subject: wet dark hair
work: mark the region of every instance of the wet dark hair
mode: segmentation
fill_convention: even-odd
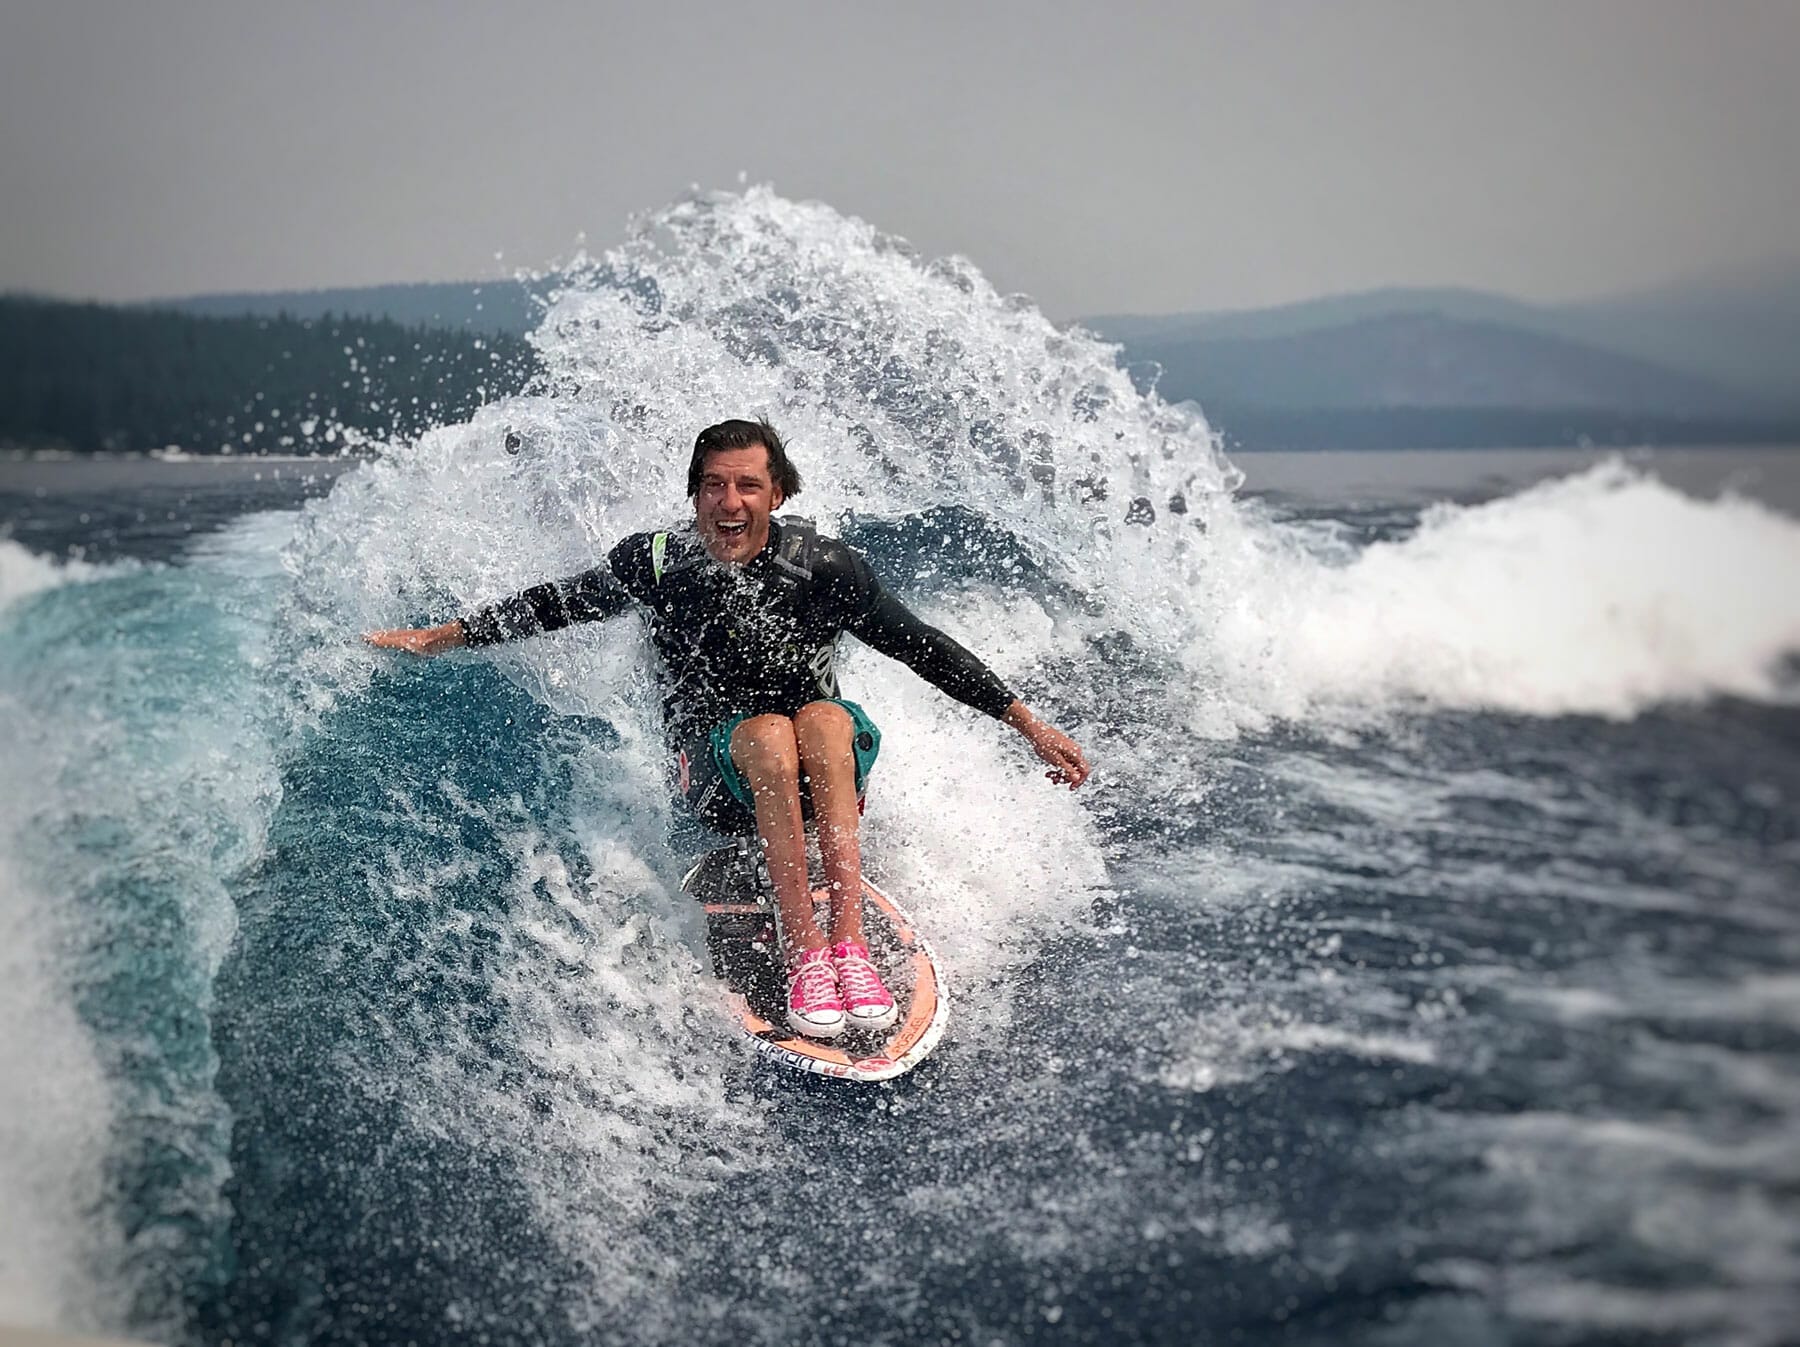
[[[762,445],[766,448],[771,481],[780,488],[784,501],[798,495],[802,488],[801,475],[787,457],[785,446],[779,434],[765,417],[754,421],[739,419],[728,420],[706,428],[697,436],[688,472],[687,493],[692,498],[699,492],[706,458],[713,453]]]

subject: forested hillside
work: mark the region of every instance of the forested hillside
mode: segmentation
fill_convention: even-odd
[[[78,451],[142,451],[173,446],[196,453],[335,452],[343,443],[340,427],[378,438],[413,435],[434,424],[463,419],[484,402],[523,389],[536,369],[535,356],[522,337],[503,333],[479,336],[362,317],[199,317],[180,313],[10,297],[0,299],[0,445]]]

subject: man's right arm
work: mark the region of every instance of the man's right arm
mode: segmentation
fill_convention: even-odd
[[[441,625],[418,629],[393,629],[368,632],[364,636],[365,642],[376,647],[403,650],[422,656],[435,655],[467,644],[462,622],[457,619]]]
[[[631,602],[630,594],[614,574],[610,562],[565,580],[539,584],[491,605],[484,606],[458,620],[467,646],[486,646],[558,630],[574,623],[603,620],[624,610]]]
[[[539,584],[454,620],[433,627],[369,632],[364,638],[369,644],[429,656],[465,646],[486,646],[557,630],[574,623],[602,620],[625,610],[633,598],[615,572],[631,539],[616,547],[605,564],[565,580]]]

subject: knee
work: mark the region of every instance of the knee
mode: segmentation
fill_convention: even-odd
[[[822,753],[844,752],[849,749],[854,726],[850,714],[841,706],[833,702],[815,701],[801,708],[793,717],[792,728],[801,758],[812,758]]]
[[[736,727],[731,736],[730,749],[732,759],[741,770],[750,774],[777,774],[796,775],[798,770],[798,752],[795,723],[786,716],[767,714],[747,718]]]

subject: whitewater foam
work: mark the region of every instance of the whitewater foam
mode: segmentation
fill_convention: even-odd
[[[0,608],[31,595],[68,583],[77,582],[107,573],[108,569],[76,558],[60,560],[40,556],[13,540],[0,537]]]
[[[0,1196],[9,1210],[0,1262],[0,1308],[11,1321],[177,1336],[192,1308],[181,1302],[188,1282],[215,1256],[211,1238],[224,1218],[226,1116],[212,1086],[211,985],[235,930],[227,883],[261,853],[260,827],[272,793],[270,753],[257,721],[258,699],[246,671],[257,660],[277,549],[287,529],[252,515],[193,550],[189,567],[50,563],[0,547],[15,598],[55,590],[54,601],[0,607],[0,721],[8,748],[0,774],[0,900],[9,1035],[0,1074],[8,1143],[0,1148]]]
[[[8,725],[8,770],[0,775],[0,832],[7,849],[0,857],[0,982],[8,1031],[0,1039],[0,1202],[8,1216],[0,1225],[0,1307],[8,1321],[25,1327],[102,1326],[116,1320],[120,1298],[100,1293],[90,1275],[98,1251],[118,1237],[112,1223],[101,1218],[107,1141],[114,1121],[114,1096],[59,970],[66,968],[66,943],[72,935],[55,902],[23,879],[13,858],[30,791],[23,768],[21,732],[27,711],[13,695],[0,695],[0,724]],[[20,599],[89,577],[98,569],[78,561],[60,563],[38,556],[12,540],[0,538],[0,611]]]
[[[1160,1083],[1172,1089],[1202,1092],[1293,1069],[1297,1062],[1310,1054],[1341,1053],[1369,1061],[1429,1065],[1438,1061],[1437,1046],[1422,1037],[1340,1024],[1324,1024],[1300,1018],[1291,1011],[1276,1007],[1235,1006],[1213,1010],[1191,1022],[1156,1075]]]
[[[1475,506],[1435,505],[1405,541],[1375,543],[1338,565],[1324,564],[1294,544],[1261,550],[1256,567],[1235,567],[1236,600],[1190,645],[1186,659],[1198,674],[1217,674],[1234,700],[1273,715],[1296,720],[1355,708],[1480,709],[1539,715],[1582,713],[1627,718],[1655,704],[1726,694],[1766,700],[1792,695],[1792,673],[1783,662],[1800,650],[1800,597],[1783,578],[1800,572],[1800,523],[1751,501],[1728,496],[1710,502],[1687,496],[1615,460],[1507,498]]]
[[[0,860],[0,1014],[8,1028],[0,1038],[0,1204],[7,1216],[0,1224],[0,1316],[20,1327],[102,1327],[119,1322],[122,1296],[96,1281],[92,1271],[103,1250],[120,1239],[115,1222],[106,1215],[104,1170],[115,1120],[115,1099],[90,1038],[56,972],[66,966],[61,943],[68,935],[50,903],[21,881],[12,864]],[[15,821],[0,816],[0,826],[10,836]]]

